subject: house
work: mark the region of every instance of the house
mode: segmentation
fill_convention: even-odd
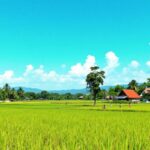
[[[82,99],[80,100],[84,99],[84,96],[80,96],[79,99]]]
[[[150,94],[150,88],[145,88],[145,89],[142,94],[142,95],[145,94]]]
[[[150,102],[150,88],[145,88],[145,90],[141,93],[142,99],[143,101]]]
[[[128,89],[124,89],[124,91],[123,89],[117,98],[119,100],[140,100],[141,98],[141,97],[138,93],[133,90]]]

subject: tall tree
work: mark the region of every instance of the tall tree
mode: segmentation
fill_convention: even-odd
[[[124,88],[124,87],[120,85],[116,85],[114,88],[115,91],[118,95]]]
[[[5,99],[10,99],[11,88],[7,82],[3,87],[3,89],[2,89],[5,96],[4,95]]]
[[[147,83],[145,82],[143,83],[138,86],[138,94],[142,94],[146,87],[147,87]]]
[[[148,78],[147,81],[146,85],[147,83],[147,87],[150,87],[150,78]]]
[[[108,91],[108,93],[110,97],[110,99],[113,99],[113,101],[118,94],[115,90],[115,88],[114,87],[110,87]]]
[[[18,87],[20,88],[17,90],[17,93],[19,97],[19,99],[23,100],[25,96],[24,93],[25,95],[25,93],[22,87]]]
[[[128,89],[131,89],[136,91],[137,93],[138,89],[138,84],[136,80],[131,80],[133,81],[129,82],[128,87]]]
[[[10,92],[9,99],[12,101],[20,99],[19,98],[19,97],[15,89],[13,87]]]
[[[41,98],[45,100],[48,99],[49,99],[49,95],[48,91],[42,91],[40,94]]]
[[[93,97],[94,103],[94,107],[96,104],[96,99],[97,95],[100,90],[100,85],[103,85],[105,77],[105,72],[98,69],[100,68],[97,66],[93,66],[95,67],[91,67],[91,72],[87,75],[86,80],[87,84],[87,88],[91,90],[90,91]]]

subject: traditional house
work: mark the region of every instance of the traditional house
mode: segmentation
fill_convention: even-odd
[[[143,92],[142,95],[145,94],[150,94],[150,88],[146,88]]]
[[[124,91],[123,89],[117,98],[119,100],[140,100],[141,98],[141,96],[136,92],[134,90],[124,89]]]
[[[150,88],[145,88],[145,89],[141,94],[143,101],[145,101],[149,103],[150,101]]]
[[[79,99],[82,100],[84,99],[84,96],[80,96]]]

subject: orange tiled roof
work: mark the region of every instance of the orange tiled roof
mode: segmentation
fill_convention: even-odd
[[[138,95],[139,94],[134,91],[135,90],[130,90],[127,89],[123,90],[123,91],[129,99],[139,99],[142,98]]]

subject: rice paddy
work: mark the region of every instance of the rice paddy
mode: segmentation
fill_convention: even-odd
[[[132,104],[130,107],[128,104],[106,103],[105,102],[106,108],[104,111],[103,107],[104,103],[99,101],[96,107],[92,106],[93,102],[91,101],[46,101],[42,102],[38,101],[31,102],[3,103],[0,104],[0,150],[150,150],[150,104]]]

